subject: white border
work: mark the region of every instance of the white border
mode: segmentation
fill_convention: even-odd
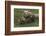
[[[28,6],[16,5],[11,5],[11,31],[22,31],[33,30],[42,30],[42,7],[40,6]],[[14,29],[14,8],[18,8],[25,9],[39,9],[39,27],[15,27]]]

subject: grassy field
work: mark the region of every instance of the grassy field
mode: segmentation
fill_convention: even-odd
[[[39,19],[35,19],[35,21],[31,23],[26,24],[28,23],[24,24],[20,24],[18,21],[18,20],[21,16],[25,16],[22,11],[27,10],[33,11],[31,12],[34,14],[38,14],[39,10],[37,9],[20,9],[14,8],[14,27],[35,27],[39,26]]]

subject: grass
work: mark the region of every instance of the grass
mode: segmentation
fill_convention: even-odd
[[[35,21],[31,23],[25,24],[20,24],[18,23],[13,26],[15,27],[35,27],[39,26],[39,25],[38,21],[39,23],[38,19],[35,19]]]

